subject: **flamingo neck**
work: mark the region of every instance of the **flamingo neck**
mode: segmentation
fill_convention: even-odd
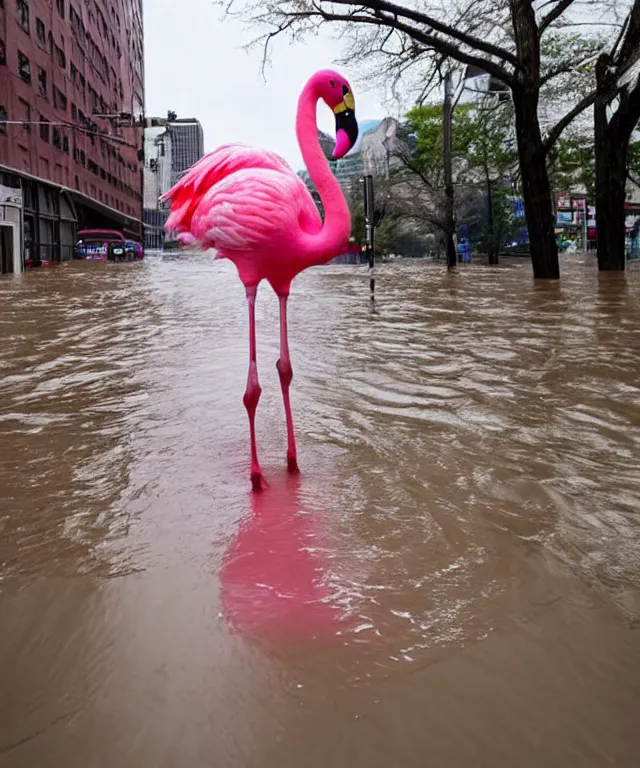
[[[304,88],[299,98],[296,122],[296,134],[306,168],[320,196],[325,213],[323,226],[318,233],[305,235],[304,249],[312,265],[326,262],[343,251],[347,244],[351,228],[349,209],[340,186],[332,172],[319,142],[316,118],[316,108],[319,97],[312,77]]]

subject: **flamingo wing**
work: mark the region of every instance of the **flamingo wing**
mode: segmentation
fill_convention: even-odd
[[[259,150],[240,144],[227,144],[205,155],[190,168],[169,191],[162,196],[162,200],[171,200],[169,216],[165,225],[166,231],[189,232],[191,228],[191,221],[194,212],[209,189],[232,174],[244,169],[272,169],[295,176],[293,171],[283,158],[272,152]]]
[[[192,218],[191,229],[194,236],[206,247],[218,248],[221,256],[232,256],[234,252],[246,254],[259,251],[263,254],[276,252],[281,255],[294,251],[296,237],[301,229],[310,233],[319,231],[321,224],[320,216],[306,187],[299,177],[294,174],[268,168],[253,168],[236,171],[209,189],[199,202]]]

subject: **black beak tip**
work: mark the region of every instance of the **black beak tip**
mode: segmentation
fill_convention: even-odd
[[[353,111],[349,110],[344,110],[346,111],[336,114],[336,134],[338,130],[343,130],[347,135],[350,141],[351,149],[355,144],[359,134],[358,124]]]

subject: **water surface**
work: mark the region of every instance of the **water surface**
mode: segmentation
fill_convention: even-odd
[[[464,268],[450,276],[437,263],[399,263],[381,268],[375,309],[369,304],[366,271],[349,266],[313,270],[297,280],[291,302],[292,399],[303,475],[292,479],[284,473],[286,437],[277,372],[279,306],[266,287],[258,299],[258,364],[263,393],[258,413],[258,444],[269,489],[258,497],[249,492],[248,431],[242,401],[247,369],[247,323],[243,292],[231,266],[205,257],[149,258],[141,265],[72,264],[0,280],[0,765],[4,768],[138,768],[145,766],[257,768],[538,766],[638,766],[640,682],[640,271],[598,277],[592,258],[564,257],[562,282],[534,284],[528,263]]]

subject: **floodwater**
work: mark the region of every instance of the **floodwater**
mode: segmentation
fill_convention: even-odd
[[[640,757],[640,270],[598,277],[592,257],[565,257],[561,284],[533,284],[528,263],[464,268],[449,276],[438,263],[398,263],[382,267],[372,310],[365,268],[331,266],[310,271],[296,282],[291,301],[292,398],[302,473],[298,479],[285,473],[286,436],[277,372],[278,306],[267,287],[258,294],[258,364],[263,393],[258,413],[259,450],[269,489],[250,494],[248,431],[242,401],[247,369],[247,324],[243,291],[230,265],[204,256],[147,259],[142,265],[73,264],[0,280],[0,767],[5,768],[299,768],[638,767]]]

